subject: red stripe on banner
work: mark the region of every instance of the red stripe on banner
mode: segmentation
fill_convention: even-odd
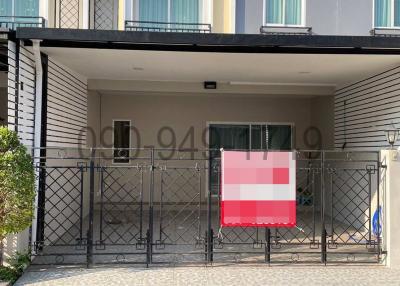
[[[272,227],[296,227],[296,201],[221,201],[221,226],[229,227],[234,226]]]
[[[223,170],[224,174],[224,184],[289,184],[289,168],[226,168]]]

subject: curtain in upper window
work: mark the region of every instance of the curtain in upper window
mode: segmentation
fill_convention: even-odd
[[[141,21],[166,22],[191,23],[199,23],[199,0],[140,0],[139,5],[139,17]]]
[[[146,21],[167,22],[168,20],[168,0],[140,0],[139,5],[139,17],[140,21]]]
[[[171,22],[186,23],[198,23],[199,17],[199,0],[171,0]]]
[[[391,25],[391,1],[393,0],[375,0],[374,5],[375,3],[375,16],[374,14],[375,22],[375,27],[390,27]]]
[[[286,0],[285,3],[285,24],[288,25],[300,25],[301,23],[302,2],[302,0]]]
[[[13,13],[12,12],[13,5],[12,1],[8,0],[0,0],[0,16],[12,16]]]
[[[268,24],[291,25],[302,25],[302,0],[266,0],[265,10],[266,22]]]
[[[38,0],[15,0],[15,16],[38,16],[39,14],[39,5]]]
[[[394,0],[394,26],[396,27],[400,27],[400,0]]]
[[[39,0],[0,0],[0,16],[38,16],[39,14]]]
[[[270,24],[283,24],[283,8],[284,0],[266,0],[265,11],[266,18],[266,22]]]

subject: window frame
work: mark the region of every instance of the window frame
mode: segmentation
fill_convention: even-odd
[[[244,122],[224,121],[206,121],[207,134],[206,139],[207,148],[209,149],[210,141],[210,126],[213,125],[248,125],[250,130],[249,135],[249,151],[251,151],[251,136],[251,126],[254,125],[266,125],[264,126],[273,125],[282,126],[284,125],[291,126],[291,150],[295,150],[295,137],[296,135],[295,130],[295,126],[294,122]],[[210,183],[210,176],[209,172],[206,172],[206,176],[205,185],[206,190],[204,193],[206,197],[210,190],[212,197],[218,197],[218,194],[211,193],[211,189],[209,189]],[[211,162],[210,153],[208,149],[206,153],[208,159],[207,160],[209,164]],[[264,152],[268,151],[268,145],[266,150],[256,150],[254,151]],[[270,150],[273,151],[275,150]]]
[[[132,122],[130,119],[113,119],[112,122],[113,122],[112,129],[112,155],[113,159],[112,160],[112,164],[117,165],[127,165],[131,163],[130,154],[129,154],[127,162],[115,162],[115,160],[114,151],[118,148],[115,148],[115,139],[114,135],[115,127],[115,122],[129,122],[129,144],[128,148],[130,153],[130,150],[132,142],[132,136],[131,132]]]
[[[295,131],[295,124],[292,122],[242,122],[222,121],[207,121],[206,124],[208,132],[209,133],[209,130],[211,125],[248,125],[250,129],[249,138],[249,149],[251,152],[251,126],[254,125],[263,125],[267,126],[270,125],[281,126],[288,125],[286,126],[291,126],[291,149],[293,150],[295,147],[294,141]],[[208,134],[206,138],[207,147],[209,147],[210,141],[209,143],[209,139],[210,139]],[[257,149],[257,151],[263,151],[258,149]]]
[[[306,25],[306,0],[301,0],[302,7],[301,10],[301,23],[297,25],[289,24],[282,24],[272,23],[268,23],[266,17],[266,13],[267,1],[270,1],[268,0],[263,0],[263,25],[268,27],[305,27]],[[286,4],[285,6],[286,0],[282,0],[284,1],[283,9],[283,13],[284,19],[285,21],[285,12]]]
[[[394,16],[395,16],[394,3],[395,0],[390,0],[390,6],[391,10],[390,17],[390,26],[377,26],[375,25],[376,21],[375,16],[375,0],[372,0],[373,9],[372,10],[372,25],[373,29],[394,29],[392,30],[399,29],[400,31],[400,25],[398,26],[394,26],[395,21]]]
[[[207,21],[206,12],[210,13],[210,11],[205,11],[205,5],[210,3],[205,3],[211,0],[198,0],[199,2],[199,16],[198,14],[199,23],[206,23],[210,21]],[[140,17],[139,13],[140,9],[139,4],[140,6],[140,0],[131,0],[132,6],[131,6],[133,11],[131,15],[132,19],[130,20],[140,21]],[[168,2],[168,7],[167,22],[171,22],[171,1],[173,0],[167,0]]]

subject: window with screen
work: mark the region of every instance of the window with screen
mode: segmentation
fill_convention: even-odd
[[[113,129],[113,140],[114,154],[113,163],[129,163],[130,149],[129,151],[130,145],[130,121],[116,120],[115,119]]]

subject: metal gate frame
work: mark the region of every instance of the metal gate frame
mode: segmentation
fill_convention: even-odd
[[[345,257],[345,262],[370,263],[379,263],[386,252],[382,248],[383,219],[380,211],[382,207],[380,184],[381,168],[379,152],[299,151],[295,151],[299,161],[303,160],[305,164],[297,169],[307,174],[306,185],[297,191],[298,200],[301,194],[308,209],[312,209],[312,219],[308,221],[303,217],[298,217],[298,222],[306,225],[295,229],[272,229],[268,228],[223,230],[219,225],[219,215],[213,215],[218,209],[220,195],[214,196],[203,180],[208,178],[208,159],[202,159],[205,164],[199,164],[198,160],[188,155],[199,150],[178,150],[180,154],[178,159],[161,159],[154,153],[163,149],[143,148],[149,155],[142,158],[146,163],[119,167],[134,169],[139,172],[141,188],[138,202],[130,191],[124,189],[126,195],[131,199],[127,204],[139,203],[134,209],[139,211],[139,236],[131,233],[129,237],[124,239],[124,244],[135,248],[132,252],[119,248],[110,252],[101,253],[107,245],[101,235],[106,226],[104,201],[105,187],[105,175],[109,166],[98,164],[97,149],[90,149],[90,156],[86,157],[88,164],[80,163],[75,166],[47,166],[43,160],[39,168],[43,177],[39,191],[39,201],[47,202],[52,198],[46,197],[53,188],[45,183],[52,175],[46,169],[59,173],[59,177],[52,177],[53,183],[57,184],[57,191],[63,188],[62,181],[71,183],[65,175],[67,169],[74,177],[78,177],[73,170],[79,172],[80,183],[74,189],[80,188],[78,238],[66,245],[80,251],[79,255],[84,255],[87,268],[103,262],[93,258],[100,256],[116,256],[113,260],[105,263],[119,263],[140,264],[177,263],[176,257],[185,255],[199,257],[194,261],[186,262],[214,263],[223,262],[217,256],[223,254],[234,256],[233,262],[242,262],[237,256],[246,255],[262,255],[262,260],[256,261],[269,264],[276,262],[273,256],[285,256],[285,262],[316,262],[324,264],[343,261],[333,259],[337,256]],[[65,252],[46,253],[45,249],[51,245],[62,246],[55,244],[46,244],[45,227],[49,228],[52,221],[46,223],[44,215],[37,218],[43,240],[35,243],[33,255],[37,257],[50,256],[56,257],[51,262],[45,261],[38,264],[64,264],[65,257],[77,254]],[[171,201],[173,209],[168,211],[168,189],[167,176],[173,178],[172,183],[181,178],[173,194],[186,194],[186,188],[190,187],[194,191],[181,204],[178,197]],[[184,237],[189,231],[178,233],[179,228],[175,228],[176,239],[166,242],[165,238],[175,233],[169,226],[180,223],[180,214],[188,212],[190,232],[188,237]],[[85,177],[89,182],[87,224],[84,219],[85,212],[83,202]],[[96,215],[96,202],[95,175],[100,176],[100,214]],[[356,255],[376,256],[376,260],[356,261]],[[64,204],[63,197],[56,195],[56,201],[50,201],[62,213],[57,203]],[[301,260],[304,254],[318,256],[318,261]],[[125,256],[138,254],[144,258],[138,261],[131,261]],[[367,160],[358,158],[361,153],[377,157]],[[373,177],[376,181],[376,197],[372,199]],[[111,239],[108,243],[111,249],[120,245]],[[117,177],[110,177],[119,187],[123,186]],[[41,203],[39,211],[46,213],[46,203]],[[309,247],[308,251],[297,250],[289,247]],[[362,167],[348,168],[347,164],[361,164]],[[361,252],[352,250],[354,246],[366,248]],[[100,239],[96,239],[96,228],[100,226]],[[374,221],[372,213],[373,205],[379,210],[375,214]],[[347,227],[339,222],[344,218],[347,222]],[[163,257],[167,260],[156,261],[155,257]],[[226,239],[230,231],[234,238]],[[110,199],[109,203],[113,206],[117,203]],[[358,213],[349,212],[349,206]],[[224,246],[229,246],[232,250],[224,250]],[[247,236],[245,240],[241,239],[240,234]],[[170,164],[174,160],[182,164]],[[213,171],[220,172],[217,165]],[[187,208],[191,202],[194,209]],[[251,247],[249,251],[240,247]],[[346,193],[346,188],[352,191]],[[345,251],[339,251],[342,246]],[[377,229],[373,230],[373,223]],[[124,234],[116,233],[120,237]],[[113,227],[114,232],[119,230]]]

